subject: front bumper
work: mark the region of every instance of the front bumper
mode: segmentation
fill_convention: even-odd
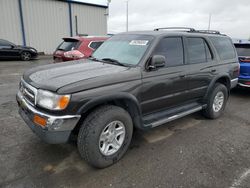
[[[19,91],[17,95],[17,100],[19,107],[19,113],[28,126],[30,127],[32,131],[38,135],[44,142],[53,144],[66,143],[69,139],[71,132],[75,127],[79,120],[81,116],[79,115],[75,115],[55,116],[51,115],[40,112],[28,103],[26,101],[23,96]],[[34,115],[38,115],[44,118],[48,121],[47,122],[45,127],[40,126],[33,122]]]

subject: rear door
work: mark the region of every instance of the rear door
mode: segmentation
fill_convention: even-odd
[[[179,105],[186,101],[187,96],[185,93],[188,87],[187,81],[185,76],[187,68],[187,65],[183,64],[185,63],[183,43],[183,38],[179,36],[174,37],[167,37],[160,40],[154,51],[150,56],[157,55],[161,55],[165,56],[166,60],[166,66],[156,70],[148,71],[144,71],[142,76],[143,86],[141,97],[142,102],[141,105],[143,114],[147,114],[166,109]]]
[[[203,97],[204,96],[211,81],[213,77],[216,73],[215,60],[216,60],[211,47],[206,39],[207,38],[197,37],[186,37],[185,40],[185,45],[187,57],[188,71],[187,75],[188,83],[188,99],[193,100],[195,100]]]

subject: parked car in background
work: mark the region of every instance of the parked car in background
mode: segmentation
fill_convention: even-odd
[[[242,87],[249,87],[250,89],[250,42],[248,43],[235,43],[235,46],[238,54],[240,65],[240,73],[239,78],[238,85]]]
[[[36,49],[35,48],[19,45],[15,45],[15,44],[3,39],[0,39],[0,59],[8,60],[11,59],[20,59],[25,61],[29,61],[29,60],[37,57],[38,55],[38,53]]]
[[[63,42],[59,45],[53,55],[54,61],[55,63],[60,62],[82,59],[90,57],[95,50],[106,40],[110,37],[106,36],[104,37],[96,36],[86,36],[82,37],[79,36],[75,37],[63,38]]]

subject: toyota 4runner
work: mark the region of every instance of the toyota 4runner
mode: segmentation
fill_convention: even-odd
[[[28,125],[44,142],[56,144],[68,142],[72,135],[77,136],[77,144],[80,155],[91,165],[98,168],[103,168],[115,163],[124,155],[130,144],[134,129],[150,129],[198,111],[202,111],[207,118],[214,119],[219,117],[223,112],[231,89],[237,85],[239,73],[239,64],[235,49],[230,38],[215,31],[203,31],[190,28],[160,28],[152,31],[129,32],[115,35],[105,42],[96,50],[91,58],[67,63],[55,64],[37,67],[26,71],[21,79],[20,86],[17,96],[17,101],[19,105],[19,114]]]

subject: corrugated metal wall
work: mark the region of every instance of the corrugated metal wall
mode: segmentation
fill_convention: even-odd
[[[106,12],[106,9],[97,7],[89,6],[80,6],[77,4],[72,4],[73,30],[74,31],[73,34],[76,34],[76,30],[75,23],[76,25],[75,16],[77,16],[78,28],[78,33],[81,34],[99,35],[103,35],[107,34],[107,16],[105,16]]]
[[[63,2],[47,0],[22,0],[22,2],[24,21],[26,38],[26,42],[28,46],[32,46],[46,53],[50,53],[53,52],[60,42],[62,37],[69,36],[70,32],[69,21],[68,8],[68,4]]]
[[[0,39],[5,39],[18,44],[22,44],[22,37],[21,28],[19,11],[18,2],[17,0],[0,0]]]
[[[69,6],[68,2],[64,2],[55,0],[21,0],[22,4],[24,24],[26,40],[26,45],[34,47],[40,52],[44,52],[47,54],[51,54],[59,44],[61,42],[61,38],[70,36]],[[79,4],[71,3],[72,11],[73,35],[76,35],[75,22],[75,17],[77,14],[78,22],[78,34],[101,35],[107,35],[107,17],[105,16],[106,10],[105,8],[98,7]],[[22,32],[21,28],[18,0],[0,0],[0,38],[6,39],[18,44],[23,44]]]

